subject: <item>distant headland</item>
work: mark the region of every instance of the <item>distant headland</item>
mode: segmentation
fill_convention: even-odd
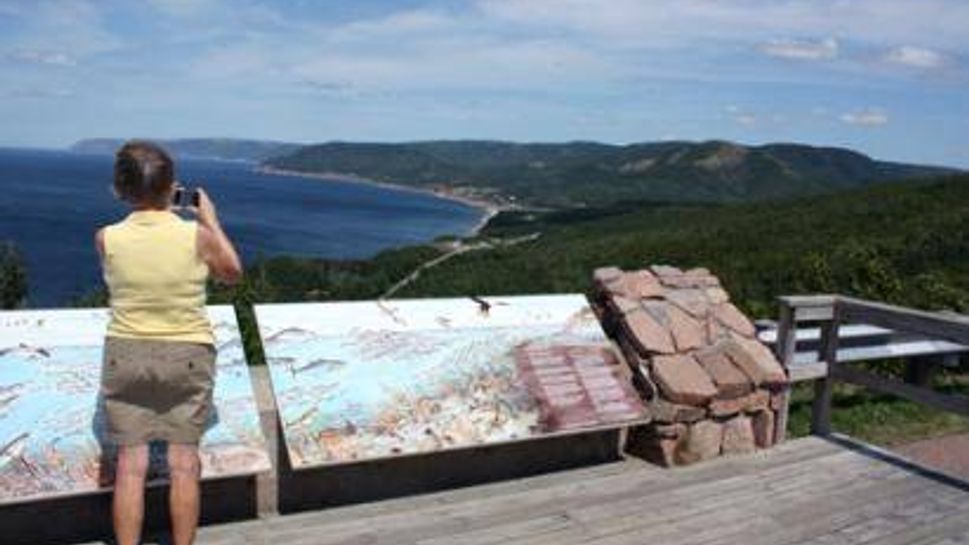
[[[958,169],[881,161],[849,149],[784,143],[751,146],[725,141],[668,141],[613,145],[594,142],[530,143],[478,140],[424,141],[397,143],[334,142],[311,144],[220,138],[192,138],[160,141],[177,156],[254,162],[258,169],[275,173],[373,183],[417,190],[489,209],[599,207],[631,202],[706,203],[754,201],[822,194],[908,178],[927,178],[956,173]],[[85,153],[111,153],[122,143],[122,139],[102,138],[78,141],[70,150]]]

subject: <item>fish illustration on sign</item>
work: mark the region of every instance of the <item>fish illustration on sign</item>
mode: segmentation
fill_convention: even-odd
[[[9,347],[0,350],[0,504],[21,502],[66,494],[93,492],[111,484],[113,446],[107,443],[98,393],[103,341],[107,320],[106,310],[79,310],[22,311],[0,312],[0,346]],[[231,307],[209,307],[208,311],[214,322],[218,351],[217,376],[214,398],[216,415],[200,446],[204,478],[255,473],[269,469],[270,465],[246,366],[238,364],[245,359]],[[154,455],[152,477],[161,476],[163,455]]]
[[[255,310],[262,335],[275,341],[266,345],[266,355],[281,418],[286,445],[294,468],[345,463],[498,443],[593,427],[625,425],[643,418],[646,412],[582,295],[557,295],[494,298],[452,299],[407,300],[289,305],[258,305]],[[556,384],[530,365],[529,358],[553,357],[555,370],[572,382]],[[569,395],[575,396],[576,410],[568,405]],[[288,334],[299,323],[298,338]],[[340,318],[353,315],[353,324]]]

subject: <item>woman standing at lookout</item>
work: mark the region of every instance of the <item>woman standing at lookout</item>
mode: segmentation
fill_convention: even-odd
[[[113,521],[118,545],[138,544],[144,513],[144,489],[148,463],[148,441],[162,440],[168,443],[167,459],[170,470],[170,507],[174,545],[190,545],[194,540],[200,509],[198,444],[211,410],[215,373],[214,335],[205,311],[206,281],[209,275],[230,284],[241,279],[241,264],[233,245],[222,230],[215,209],[205,192],[199,188],[196,205],[188,208],[197,221],[185,221],[172,211],[175,189],[174,164],[166,152],[152,142],[130,141],[117,151],[114,169],[114,191],[133,211],[122,221],[100,229],[95,237],[110,298],[111,316],[106,335],[101,382],[108,437],[119,446],[113,502]]]

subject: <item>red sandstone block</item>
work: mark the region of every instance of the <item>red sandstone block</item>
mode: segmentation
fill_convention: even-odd
[[[692,289],[671,289],[666,291],[666,299],[687,313],[696,318],[705,318],[710,310],[711,306],[703,290],[690,288]]]
[[[619,282],[624,292],[628,297],[641,299],[659,297],[663,296],[665,290],[656,277],[646,270],[630,272],[625,273]]]
[[[686,428],[685,424],[661,425],[652,424],[647,426],[639,426],[630,428],[625,448],[626,452],[663,467],[670,467],[675,465],[675,454],[686,433]]]
[[[716,277],[709,274],[701,274],[688,271],[680,275],[671,275],[661,277],[661,281],[666,287],[683,289],[694,288],[700,288],[717,287],[721,285]]]
[[[752,416],[752,425],[755,445],[759,448],[769,448],[774,444],[775,424],[775,414],[771,409],[755,412]]]
[[[675,276],[679,276],[683,274],[682,270],[676,267],[665,265],[653,265],[649,267],[653,274],[661,278],[666,277]]]
[[[746,316],[742,313],[732,303],[724,303],[713,307],[713,313],[719,322],[728,328],[748,338],[753,338],[756,333],[755,327]]]
[[[787,381],[785,373],[769,349],[757,341],[734,336],[736,337],[723,343],[724,351],[730,358],[733,363],[744,372],[753,383],[758,386],[763,385],[775,386],[785,384]]]
[[[751,419],[745,415],[739,415],[723,423],[723,429],[722,454],[726,455],[737,454],[748,454],[755,451],[755,439]]]
[[[685,435],[675,454],[675,462],[685,465],[712,458],[719,455],[723,438],[723,428],[720,424],[711,420],[703,420],[689,426]]]
[[[627,314],[623,321],[630,336],[630,341],[640,354],[644,356],[655,353],[666,354],[673,354],[675,350],[672,339],[668,331],[648,313],[644,311],[638,311]]]
[[[648,404],[648,408],[649,414],[653,421],[662,423],[693,422],[699,421],[706,417],[706,411],[704,408],[672,403],[661,398],[657,397]]]
[[[698,406],[704,406],[711,398],[717,394],[717,390],[712,381],[696,360],[691,356],[677,354],[670,356],[655,356],[652,361],[652,377],[667,400],[675,403]]]
[[[732,399],[714,399],[710,404],[709,409],[711,414],[716,417],[723,417],[735,415],[742,412],[749,413],[767,409],[769,400],[769,393],[765,390],[758,390],[743,397]]]
[[[609,306],[617,315],[622,316],[634,311],[641,310],[642,307],[637,300],[618,295],[612,295],[609,299]]]
[[[724,303],[729,302],[729,296],[725,290],[719,287],[708,287],[704,290],[704,294],[709,302],[713,305],[718,305]]]
[[[747,403],[743,408],[744,411],[749,413],[761,411],[769,408],[771,395],[768,390],[759,389],[750,394],[746,399]]]
[[[707,344],[712,345],[729,338],[728,330],[721,325],[713,316],[707,318],[705,322],[706,328]]]
[[[787,398],[789,393],[789,385],[785,385],[777,389],[777,391],[771,393],[770,404],[770,408],[776,411],[781,409],[786,404],[788,400]]]
[[[691,317],[685,312],[673,305],[667,305],[666,311],[670,330],[676,347],[679,352],[683,352],[699,348],[705,344],[706,340],[706,333],[702,323]]]
[[[622,270],[614,266],[610,266],[608,267],[603,267],[595,269],[593,273],[593,280],[598,284],[605,286],[619,279],[623,274]]]
[[[724,399],[741,397],[750,393],[754,386],[745,374],[724,354],[719,347],[697,352],[695,356],[703,368],[711,377],[718,390],[717,398]]]

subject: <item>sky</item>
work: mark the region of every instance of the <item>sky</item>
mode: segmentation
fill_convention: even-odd
[[[620,144],[645,141],[726,139],[751,144],[782,141],[853,148],[881,159],[969,167],[969,2],[962,0],[365,0],[0,0],[0,146],[60,148],[85,137],[234,137],[302,142],[449,139],[497,139],[517,141],[593,140]]]

